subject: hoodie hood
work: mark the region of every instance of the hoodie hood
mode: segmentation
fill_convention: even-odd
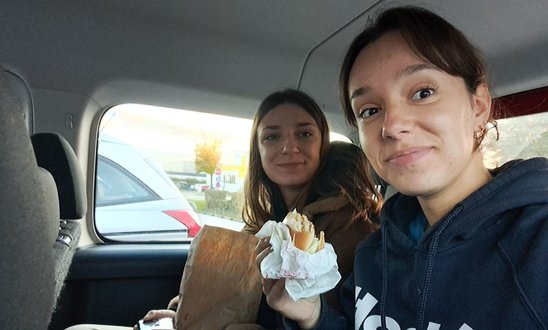
[[[383,209],[384,222],[381,230],[382,242],[382,286],[380,304],[381,328],[386,330],[386,308],[390,278],[388,270],[390,260],[388,256],[388,250],[401,255],[411,253],[414,248],[421,250],[426,254],[424,274],[420,302],[417,309],[416,320],[416,329],[423,329],[425,321],[425,312],[429,296],[434,264],[436,256],[464,241],[472,239],[495,223],[499,226],[505,227],[517,219],[520,212],[529,206],[548,204],[548,159],[542,158],[535,158],[528,160],[518,160],[512,161],[492,171],[493,179],[459,203],[444,217],[435,225],[426,231],[417,246],[413,239],[409,237],[408,224],[414,220],[420,210],[420,206],[416,197],[411,197],[400,194],[395,195],[387,201]]]
[[[459,203],[443,218],[435,225],[428,229],[419,243],[419,248],[427,248],[432,237],[444,223],[444,229],[440,236],[438,251],[449,247],[456,242],[472,238],[477,231],[485,228],[501,218],[503,214],[532,205],[548,203],[548,158],[534,158],[527,160],[517,160],[511,161],[491,171],[493,179]],[[395,246],[390,243],[390,247],[405,254],[417,244],[408,236],[408,226],[420,210],[420,206],[416,197],[411,197],[398,193],[388,200],[383,209],[385,224],[388,228],[389,241],[395,242]],[[456,220],[449,220],[447,224],[447,218],[455,218]]]

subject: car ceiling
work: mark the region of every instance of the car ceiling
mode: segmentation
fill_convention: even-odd
[[[333,130],[348,133],[338,102],[337,79],[340,62],[348,44],[364,25],[369,14],[390,6],[415,3],[436,11],[463,31],[487,58],[493,93],[499,96],[548,85],[548,3],[544,0],[459,0],[400,1],[316,0],[283,1],[263,0],[155,0],[79,0],[59,1],[20,0],[1,2],[0,62],[20,73],[33,89],[60,91],[85,97],[103,108],[122,103],[140,103],[251,117],[261,99],[272,91],[286,87],[299,88],[313,96],[328,114]]]

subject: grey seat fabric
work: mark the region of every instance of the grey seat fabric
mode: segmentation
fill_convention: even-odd
[[[29,87],[23,78],[13,70],[5,67],[5,74],[12,91],[20,106],[29,133],[32,133],[34,128],[33,109],[33,99]]]
[[[54,305],[54,280],[52,240],[53,226],[49,220],[52,208],[51,197],[52,190],[48,190],[46,177],[37,164],[20,105],[2,69],[0,75],[0,181],[2,185],[0,193],[0,297],[2,301],[0,311],[0,326],[4,329],[47,329]]]
[[[57,186],[60,212],[60,217],[56,219],[59,226],[59,232],[54,245],[55,278],[56,288],[55,294],[57,298],[60,294],[79,240],[81,231],[79,220],[86,216],[87,204],[83,175],[77,157],[69,143],[61,135],[54,133],[36,133],[31,138],[38,165],[51,173]]]

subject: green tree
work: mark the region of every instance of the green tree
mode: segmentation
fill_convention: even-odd
[[[220,162],[221,154],[220,147],[221,149],[221,141],[218,139],[213,139],[215,140],[204,141],[195,145],[195,167],[197,173],[202,172],[208,173],[210,175],[210,179],[212,179],[212,175]],[[212,184],[212,180],[210,180],[210,188]]]

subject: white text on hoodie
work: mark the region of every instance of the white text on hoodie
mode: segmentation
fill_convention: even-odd
[[[357,299],[362,289],[362,288],[356,286],[355,299],[356,303],[355,324],[355,329],[358,330],[363,323],[363,330],[375,330],[381,327],[381,319],[380,315],[368,315],[372,310],[378,301],[375,297],[368,292],[362,299]],[[386,316],[386,328],[389,330],[401,330],[400,325],[393,318]],[[441,324],[429,322],[426,330],[440,330]],[[471,327],[464,323],[458,330],[473,330]],[[417,330],[414,328],[409,328],[406,330]]]

